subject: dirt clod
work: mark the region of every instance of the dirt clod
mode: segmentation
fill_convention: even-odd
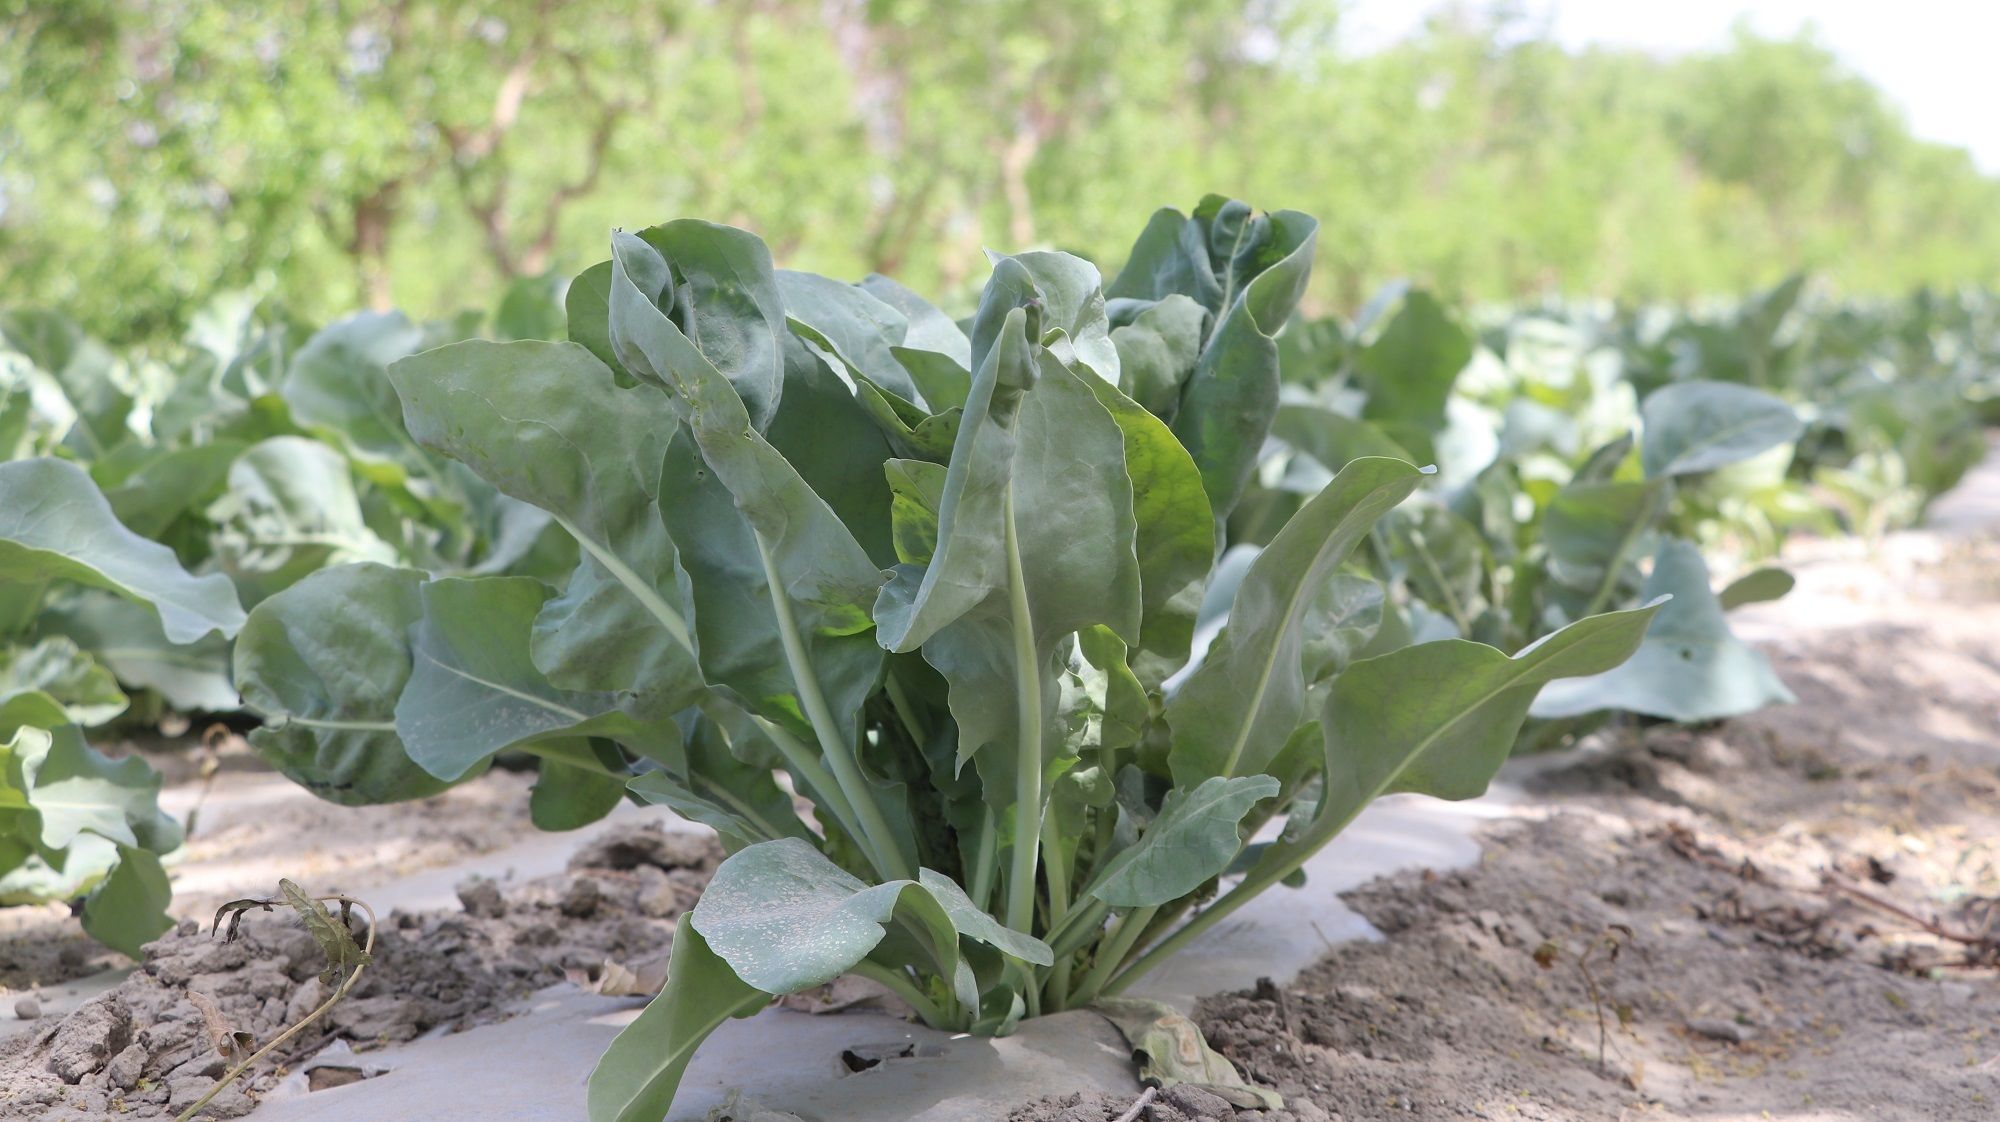
[[[203,1109],[217,1119],[248,1114],[282,1062],[296,1064],[337,1040],[361,1047],[405,1041],[432,1030],[457,1030],[504,1016],[511,1001],[605,962],[642,962],[665,955],[683,899],[690,904],[721,854],[710,842],[685,846],[644,830],[614,832],[638,842],[595,847],[598,858],[622,860],[632,852],[691,860],[670,870],[644,865],[661,880],[644,882],[627,869],[576,864],[578,871],[504,890],[488,880],[460,886],[462,910],[385,916],[377,933],[374,960],[348,996],[257,1070]],[[234,1048],[234,1034],[247,1032],[252,1050],[318,1008],[331,992],[319,976],[325,964],[312,936],[281,912],[252,912],[231,942],[190,920],[146,948],[143,964],[124,982],[57,1022],[0,1043],[0,1120],[42,1119],[53,1101],[66,1104],[65,1122],[143,1122],[170,1116],[209,1090],[228,1065],[217,1047]],[[315,1066],[307,1084],[334,1085],[342,1065]]]

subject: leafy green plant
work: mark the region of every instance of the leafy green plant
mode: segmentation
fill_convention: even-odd
[[[170,893],[159,855],[179,847],[180,830],[156,805],[159,777],[140,758],[109,759],[88,746],[81,725],[101,722],[123,708],[124,699],[106,672],[66,641],[47,640],[8,652],[0,666],[0,905],[83,898],[82,924],[95,938],[130,955],[170,925],[164,911]],[[191,576],[169,550],[126,529],[83,469],[61,459],[37,458],[0,464],[0,595],[33,609],[55,584],[96,588],[143,607],[168,639],[183,643],[234,634],[245,616],[228,581],[219,575]]]
[[[1514,651],[1580,618],[1669,596],[1634,659],[1601,674],[1554,683],[1536,699],[1524,743],[1531,746],[1580,731],[1618,711],[1684,721],[1713,720],[1791,698],[1762,656],[1734,638],[1724,616],[1727,607],[1784,593],[1790,580],[1775,569],[1740,587],[1712,589],[1703,550],[1752,519],[1740,513],[1743,498],[1766,486],[1795,492],[1783,473],[1803,426],[1793,409],[1768,393],[1730,382],[1679,379],[1644,388],[1628,380],[1632,367],[1573,328],[1537,320],[1517,321],[1483,343],[1423,291],[1391,288],[1349,329],[1337,324],[1292,325],[1301,337],[1287,342],[1288,382],[1258,492],[1230,525],[1233,539],[1254,544],[1306,494],[1355,457],[1412,449],[1439,462],[1440,486],[1381,520],[1367,556],[1390,590],[1382,609],[1416,639],[1458,635]]]
[[[556,586],[528,577],[443,577],[373,563],[332,567],[256,605],[235,647],[237,684],[266,721],[251,742],[286,773],[339,802],[418,797],[478,771],[504,750],[540,757],[537,821],[569,824],[602,812],[627,791],[715,827],[731,853],[677,934],[666,990],[614,1043],[590,1080],[593,1120],[661,1118],[693,1050],[722,1021],[849,972],[879,980],[936,1027],[984,1033],[1128,989],[1165,956],[1300,868],[1379,794],[1405,790],[1461,799],[1481,792],[1544,683],[1614,668],[1638,647],[1654,606],[1582,619],[1512,656],[1474,641],[1409,644],[1359,604],[1381,589],[1349,568],[1354,550],[1426,477],[1413,463],[1370,456],[1345,465],[1302,503],[1253,560],[1217,579],[1218,531],[1250,483],[1279,404],[1277,333],[1303,292],[1316,224],[1212,196],[1193,212],[1156,213],[1114,281],[1067,253],[999,255],[976,312],[960,325],[885,277],[850,285],[777,269],[753,235],[692,220],[614,236],[613,255],[568,290],[568,343],[463,341],[397,361],[387,370],[414,441],[544,512],[578,544],[577,569]]]

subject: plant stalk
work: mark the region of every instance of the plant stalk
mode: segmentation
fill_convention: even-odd
[[[218,1095],[246,1071],[325,1014],[350,991],[365,971],[368,963],[360,963],[324,1002],[222,1076],[205,1094],[176,1116],[175,1122],[190,1122]],[[358,908],[368,915],[368,934],[362,948],[364,955],[372,955],[376,936],[377,922],[375,914],[366,902],[339,895],[314,897],[317,902],[334,902]]]
[[[1005,542],[1009,571],[1011,621],[1014,641],[1018,736],[1016,770],[1015,822],[1006,925],[1018,931],[1032,931],[1042,815],[1041,773],[1043,761],[1043,707],[1039,660],[1036,655],[1032,616],[1028,602],[1011,490],[1005,500]]]
[[[769,595],[791,675],[823,755],[837,783],[856,813],[863,836],[857,839],[869,850],[878,875],[884,880],[909,879],[912,872],[899,843],[890,828],[872,789],[859,767],[852,745],[842,737],[807,655],[784,584],[761,534],[754,535],[767,581]]]

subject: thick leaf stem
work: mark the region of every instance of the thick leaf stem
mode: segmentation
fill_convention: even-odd
[[[1042,836],[1049,899],[1048,920],[1050,931],[1065,921],[1071,909],[1070,892],[1070,870],[1062,841],[1057,832],[1057,822],[1055,816],[1044,816]],[[1059,1012],[1063,1010],[1070,985],[1072,961],[1071,955],[1056,955],[1050,971],[1046,993],[1046,1012]]]
[[[1120,916],[1100,943],[1096,960],[1070,999],[1072,1005],[1080,1006],[1089,1004],[1105,991],[1118,968],[1129,955],[1157,912],[1158,907],[1144,907],[1127,912]],[[1111,984],[1110,992],[1117,992],[1117,984]]]
[[[1012,490],[1005,499],[1005,542],[1009,572],[1010,609],[1014,643],[1018,735],[1016,769],[1015,820],[1006,925],[1018,931],[1032,931],[1041,832],[1043,707],[1041,675],[1015,519]]]
[[[870,852],[877,872],[884,880],[911,878],[912,872],[868,782],[861,771],[852,746],[842,735],[828,706],[798,630],[787,591],[761,532],[754,535],[788,666],[805,712],[818,740],[824,758],[858,819],[862,841]]]
[[[874,981],[888,989],[911,1007],[929,1027],[943,1031],[954,1031],[957,1027],[939,1006],[919,990],[912,980],[898,970],[865,959],[849,970],[852,974]]]
[[[1355,809],[1329,829],[1316,825],[1312,831],[1318,837],[1313,843],[1298,847],[1286,857],[1267,868],[1253,869],[1247,877],[1181,927],[1154,945],[1113,980],[1104,992],[1114,995],[1120,993],[1143,975],[1190,941],[1296,871],[1321,848],[1350,824],[1362,809],[1374,801],[1389,786],[1386,781],[1365,799],[1358,801]]]

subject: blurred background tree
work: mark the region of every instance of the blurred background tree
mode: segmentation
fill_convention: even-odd
[[[1216,191],[1313,212],[1324,221],[1314,302],[1349,309],[1384,278],[1412,275],[1458,298],[1521,299],[1556,292],[1674,298],[1744,290],[1806,267],[1857,293],[2000,279],[2000,188],[1962,150],[1917,139],[1893,104],[1810,35],[1772,40],[1739,28],[1724,50],[1667,58],[1627,50],[1566,49],[1506,7],[1450,6],[1408,37],[1364,53],[1348,46],[1335,0],[981,0],[943,5],[912,0],[400,0],[0,0],[0,305],[52,305],[117,343],[175,335],[214,292],[258,288],[317,320],[366,304],[430,316],[490,302],[509,278],[575,270],[602,256],[606,230],[692,214],[754,227],[788,264],[838,275],[890,271],[922,289],[968,290],[981,279],[977,248],[1056,243],[1114,266],[1148,209]]]

